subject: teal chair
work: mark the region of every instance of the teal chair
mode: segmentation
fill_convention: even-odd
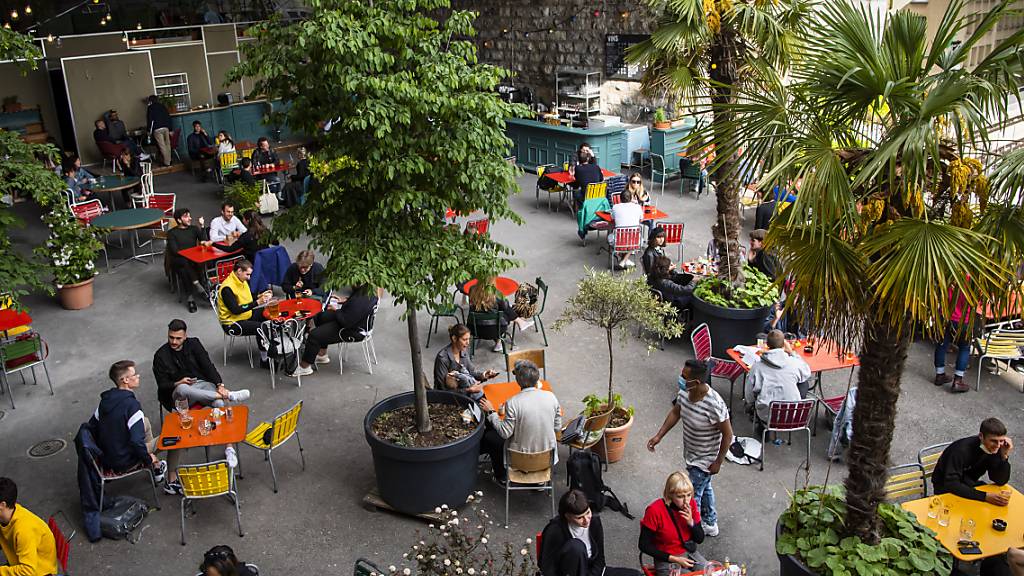
[[[430,339],[432,334],[438,330],[439,320],[441,318],[448,317],[452,318],[461,323],[465,323],[462,309],[456,303],[456,294],[453,292],[449,301],[445,304],[430,312],[431,319],[428,328],[428,335],[425,348],[429,348]]]
[[[540,304],[532,318],[535,324],[535,331],[540,332],[543,337],[545,348],[548,344],[541,317],[545,308],[548,291],[548,285],[543,281],[541,277],[537,277],[535,281],[537,287],[540,293]],[[517,326],[513,321],[511,335],[511,343],[514,345]]]
[[[652,189],[656,182],[661,182],[661,193],[663,196],[666,181],[680,174],[679,169],[666,164],[665,156],[650,153],[651,163],[651,173]]]

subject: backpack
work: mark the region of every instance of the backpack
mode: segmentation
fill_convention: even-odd
[[[302,340],[294,334],[302,328],[295,328],[291,326],[273,326],[271,321],[264,321],[261,329],[268,355],[271,360],[280,362],[283,371],[289,374],[293,373],[299,364],[299,352],[302,347]]]
[[[531,318],[536,315],[538,297],[539,291],[537,287],[527,282],[522,282],[519,286],[515,294],[514,301],[512,308],[520,318]]]
[[[100,514],[100,527],[102,535],[107,538],[117,540],[128,540],[134,544],[138,542],[141,537],[142,531],[136,539],[131,537],[132,533],[143,521],[149,509],[146,503],[135,497],[124,495],[113,495],[106,499],[104,508]]]
[[[600,458],[589,450],[581,450],[573,452],[566,464],[569,483],[571,489],[579,489],[586,495],[592,511],[599,514],[606,506],[613,511],[618,511],[630,519],[635,519],[629,512],[626,504],[620,501],[611,489],[603,482]]]

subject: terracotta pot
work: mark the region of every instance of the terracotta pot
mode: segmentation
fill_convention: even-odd
[[[654,128],[660,130],[668,130],[672,127],[672,123],[667,121],[665,122],[654,122]]]
[[[609,427],[605,429],[605,437],[608,447],[607,454],[605,454],[605,442],[599,442],[593,447],[593,451],[603,460],[609,463],[613,463],[619,461],[623,456],[629,433],[635,420],[631,415],[628,421],[622,426],[615,428]]]
[[[93,277],[84,281],[74,284],[64,286],[58,289],[58,295],[61,306],[66,309],[71,310],[78,310],[86,308],[93,304]]]
[[[9,103],[3,105],[3,113],[13,113],[21,111],[23,109],[23,105],[20,103]]]

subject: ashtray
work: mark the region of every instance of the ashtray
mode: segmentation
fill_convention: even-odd
[[[993,529],[997,531],[1002,532],[1006,530],[1007,524],[1004,520],[996,518],[992,521],[992,525]]]
[[[812,345],[808,345],[804,347],[804,352],[807,354],[811,354],[814,352],[814,348]]]
[[[297,313],[303,316],[307,316],[311,314],[311,311],[309,310],[298,310]]]

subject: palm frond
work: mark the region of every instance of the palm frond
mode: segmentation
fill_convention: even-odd
[[[1020,148],[1005,154],[994,166],[991,179],[991,199],[993,203],[1001,203],[1019,207],[1024,205],[1024,148]]]

